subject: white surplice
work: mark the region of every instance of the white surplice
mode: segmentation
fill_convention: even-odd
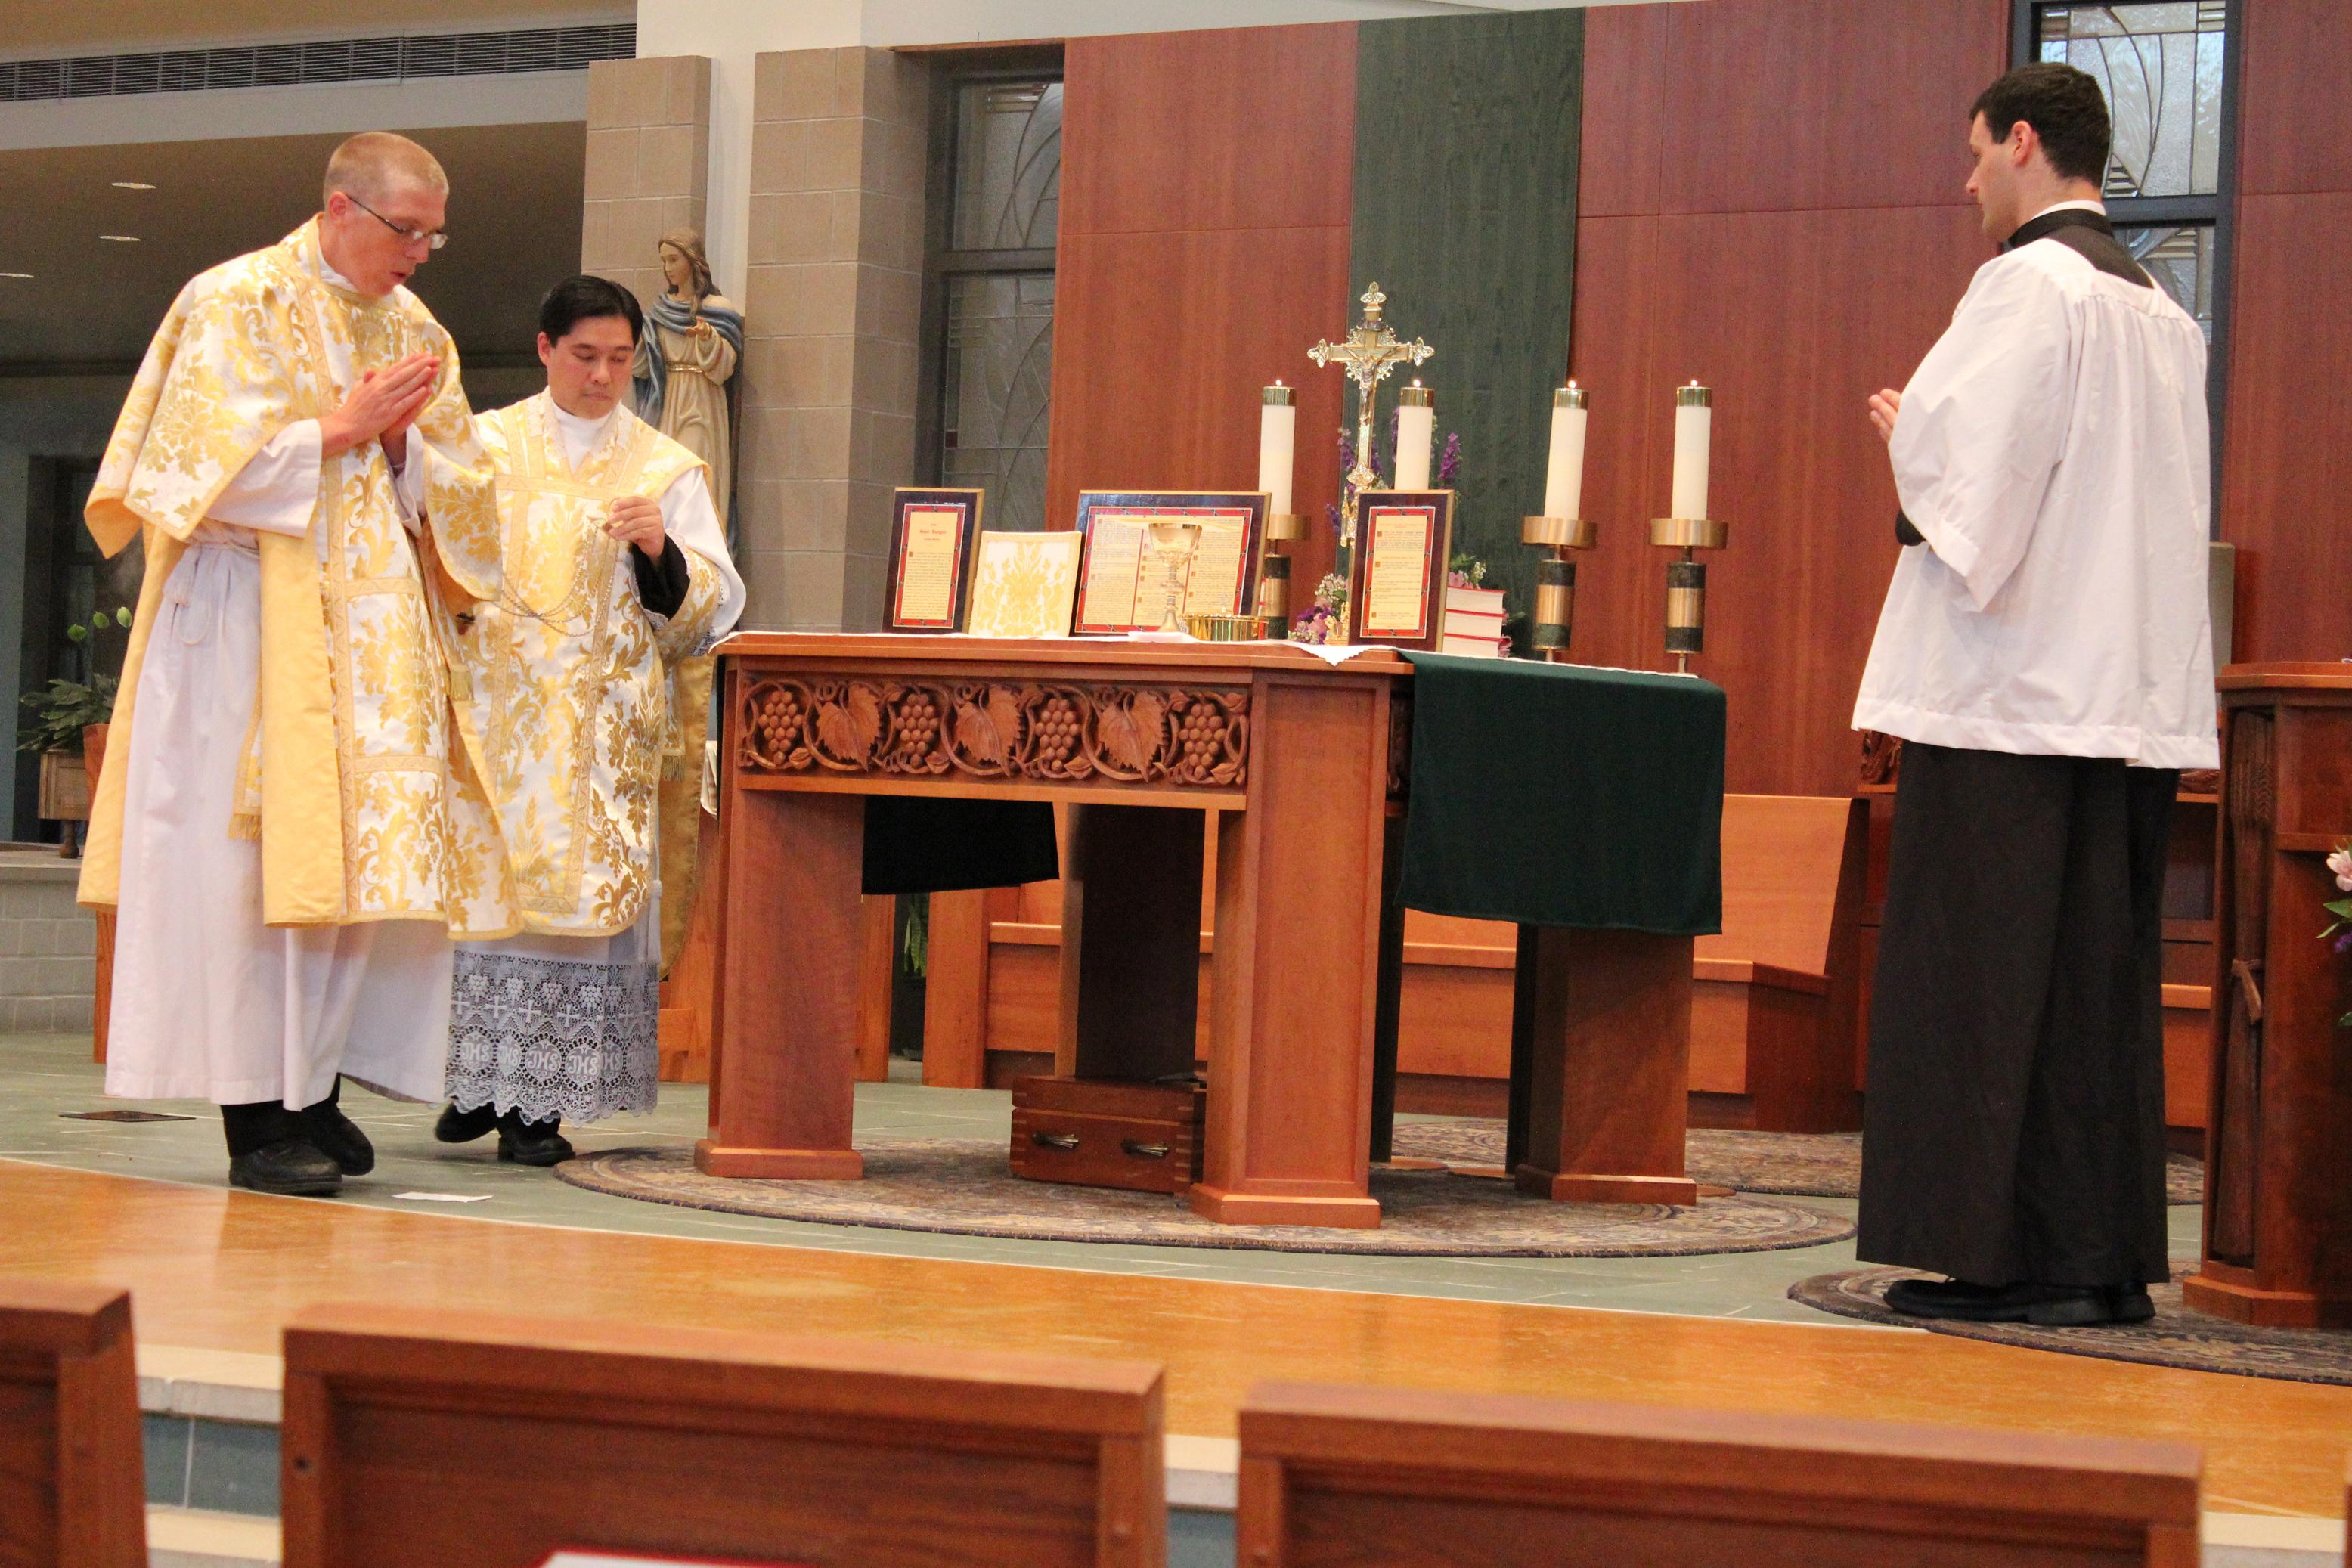
[[[258,695],[261,607],[257,531],[305,535],[316,510],[323,447],[317,420],[290,424],[249,461],[213,506],[173,574],[135,693],[138,718],[129,748],[107,1079],[109,1095],[142,1099],[207,1099],[223,1105],[276,1100],[298,1110],[326,1098],[339,1073],[396,1098],[428,1101],[439,1094],[454,951],[442,923],[407,921],[282,930],[263,924],[261,845],[231,836],[236,778]],[[412,430],[396,492],[414,528],[421,444]],[[351,368],[336,337],[326,338],[338,383],[349,382]],[[328,268],[328,282],[351,286]]]
[[[653,1110],[657,1096],[661,884],[656,877],[639,919],[618,935],[585,938],[524,932],[495,942],[459,943],[446,1067],[446,1092],[459,1110],[519,1111],[525,1121],[592,1121],[618,1111]],[[664,490],[658,501],[671,547],[688,549],[718,567],[724,587],[713,636],[732,626],[747,598],[700,468],[688,470]],[[547,406],[563,443],[565,462],[576,471],[602,440],[613,416],[593,420],[566,413],[550,398]]]
[[[2219,765],[2209,603],[2210,454],[2202,331],[2167,292],[2103,272],[2077,250],[2045,237],[1994,258],[1979,269],[1951,323],[1905,388],[1889,449],[1903,510],[1927,542],[1901,552],[1859,691],[1853,726],[1936,745],[2015,753],[2120,758],[2141,766],[2195,769]]]

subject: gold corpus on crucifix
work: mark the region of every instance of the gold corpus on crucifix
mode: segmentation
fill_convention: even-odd
[[[1357,384],[1359,426],[1355,463],[1346,477],[1341,515],[1341,543],[1351,548],[1354,542],[1357,496],[1378,486],[1378,475],[1371,464],[1377,386],[1399,364],[1421,365],[1435,351],[1419,338],[1409,343],[1401,342],[1383,319],[1382,309],[1386,297],[1375,280],[1360,299],[1364,308],[1363,318],[1339,344],[1321,340],[1308,351],[1308,357],[1321,368],[1337,363]]]

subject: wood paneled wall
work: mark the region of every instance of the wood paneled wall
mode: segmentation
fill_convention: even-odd
[[[1895,554],[1894,490],[1884,451],[1864,411],[1870,392],[1903,383],[1946,323],[1974,268],[1991,255],[1963,185],[1968,105],[2007,65],[2008,0],[1703,0],[1699,3],[1595,7],[1589,12],[1571,369],[1593,395],[1584,514],[1600,524],[1600,543],[1580,557],[1573,655],[1581,662],[1667,668],[1662,648],[1665,552],[1647,544],[1647,524],[1669,501],[1673,386],[1696,378],[1717,389],[1711,510],[1729,524],[1729,548],[1709,556],[1706,649],[1692,666],[1729,692],[1728,788],[1736,793],[1832,795],[1854,787],[1859,742],[1848,727],[1856,687]]]
[[[1296,507],[1315,519],[1337,498],[1337,464],[1311,460],[1340,424],[1340,376],[1313,367],[1306,348],[1345,330],[1349,246],[1357,51],[1352,23],[1072,38],[1067,47],[1047,495],[1048,526],[1072,527],[1081,489],[1252,489],[1256,479],[1259,388],[1278,378],[1300,388]],[[1293,610],[1303,608],[1331,554],[1319,526],[1294,552]]]
[[[2352,56],[2352,6],[2342,0],[2257,0],[2242,8],[2237,210],[2226,439],[2221,504],[2222,536],[2240,546],[2235,657],[2241,660],[2331,659],[2352,654],[2352,595],[2346,592],[2347,567],[2352,564],[2352,97],[2343,73]]]

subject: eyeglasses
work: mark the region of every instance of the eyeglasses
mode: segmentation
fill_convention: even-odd
[[[446,231],[427,231],[394,222],[346,192],[346,198],[355,206],[375,217],[400,237],[404,244],[411,246],[421,244],[436,252],[446,245],[448,237]]]

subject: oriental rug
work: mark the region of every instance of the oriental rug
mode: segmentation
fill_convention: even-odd
[[[2257,1328],[2186,1310],[2178,1280],[2185,1268],[2177,1264],[2173,1282],[2150,1288],[2158,1314],[2146,1324],[2045,1329],[2028,1324],[1975,1323],[1921,1319],[1894,1312],[1884,1305],[1883,1294],[1891,1282],[1908,1278],[1937,1278],[1896,1267],[1870,1268],[1813,1277],[1790,1287],[1789,1299],[1834,1315],[2014,1346],[2189,1370],[2352,1386],[2352,1332]]]
[[[1851,1237],[1851,1221],[1800,1204],[1761,1197],[1702,1198],[1696,1205],[1556,1204],[1522,1196],[1505,1184],[1461,1180],[1443,1171],[1372,1171],[1370,1189],[1384,1209],[1378,1229],[1218,1225],[1196,1216],[1179,1199],[1160,1194],[1029,1181],[1011,1173],[1004,1143],[994,1140],[879,1137],[858,1140],[867,1173],[861,1182],[717,1179],[697,1171],[687,1150],[628,1148],[575,1158],[554,1168],[561,1180],[590,1191],[683,1206],[813,1223],[1043,1240],[1343,1254],[1499,1257],[1654,1257],[1765,1251],[1822,1245]]]
[[[1848,1198],[1858,1196],[1862,1136],[1857,1132],[1810,1134],[1694,1129],[1687,1133],[1686,1170],[1695,1182],[1744,1193]],[[1497,1170],[1505,1153],[1505,1122],[1492,1119],[1454,1118],[1433,1121],[1396,1122],[1391,1154],[1448,1164]],[[2202,1201],[2204,1167],[2200,1160],[2175,1153],[2167,1162],[2168,1203],[2192,1206]]]

